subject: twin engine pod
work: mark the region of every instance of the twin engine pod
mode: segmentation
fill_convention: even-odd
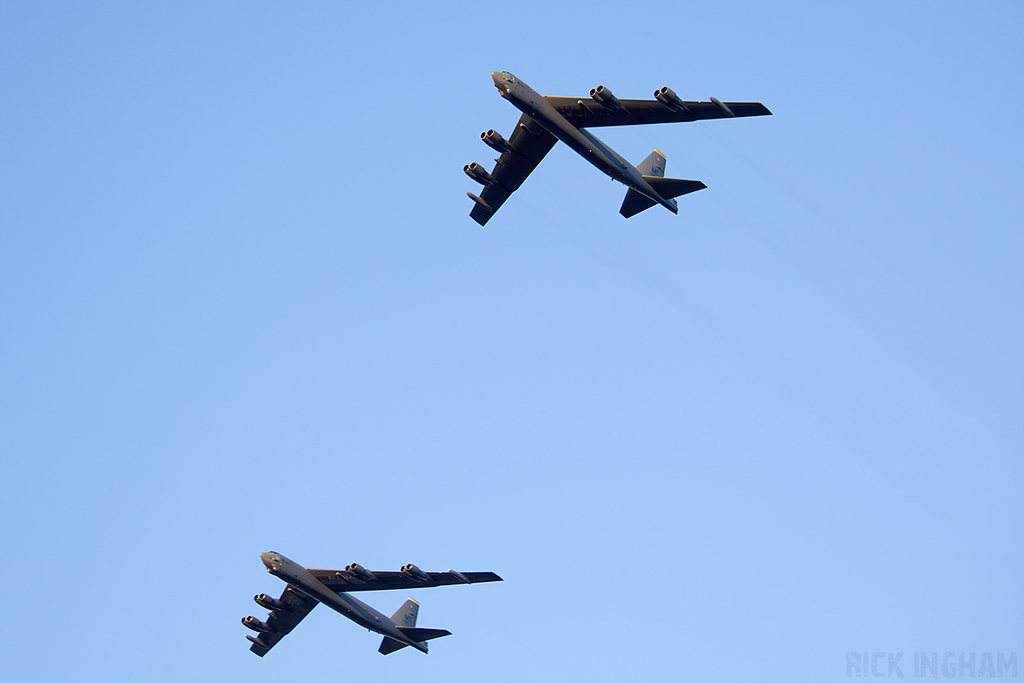
[[[430,581],[429,575],[421,570],[415,564],[408,564],[401,567],[401,571],[414,580],[420,582]]]
[[[242,624],[252,630],[261,633],[275,633],[274,629],[266,623],[259,620],[253,616],[248,616],[242,619]]]
[[[360,565],[355,563],[348,565],[345,569],[345,571],[365,581],[378,581],[377,577],[371,572]]]
[[[514,152],[513,147],[498,133],[492,129],[480,134],[481,139],[489,146],[493,149],[499,152]]]
[[[603,106],[610,109],[622,109],[624,105],[613,95],[611,91],[601,85],[596,88],[591,90],[590,94],[593,99]]]
[[[687,111],[685,103],[678,97],[674,91],[667,87],[664,87],[654,92],[654,98],[674,111]]]
[[[281,601],[274,598],[264,593],[262,593],[254,597],[255,602],[261,606],[271,611],[287,611],[287,605]]]
[[[470,178],[483,185],[492,185],[497,184],[497,180],[481,166],[475,162],[471,163],[471,164],[464,166],[464,171]]]

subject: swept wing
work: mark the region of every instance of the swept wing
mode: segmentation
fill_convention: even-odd
[[[271,630],[259,634],[257,637],[247,636],[252,644],[250,650],[256,654],[262,657],[300,622],[319,602],[304,595],[289,585],[285,589],[279,600],[286,609],[274,609],[264,624]]]
[[[307,569],[312,575],[331,590],[337,592],[347,592],[419,588],[484,582],[501,581],[501,577],[492,572],[424,572],[410,565],[411,569],[403,571],[376,571],[363,573],[347,570]]]
[[[618,100],[622,107],[604,106],[590,97],[581,98],[544,96],[548,103],[577,128],[695,121],[699,120],[768,115],[772,114],[763,104],[756,102],[724,102],[682,101],[682,107],[676,106],[671,107],[658,100]]]
[[[523,114],[509,138],[505,143],[505,147],[484,185],[479,198],[471,195],[477,203],[469,215],[483,226],[513,192],[518,189],[528,176],[557,142],[557,138],[545,130],[540,124],[527,114]],[[487,141],[487,135],[494,132],[490,131],[481,135]]]

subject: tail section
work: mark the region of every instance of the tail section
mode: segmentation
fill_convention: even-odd
[[[417,648],[427,653],[426,641],[450,635],[450,631],[439,629],[420,628],[416,627],[419,605],[415,600],[409,599],[396,611],[392,618],[401,634],[414,643]],[[380,653],[386,655],[409,646],[409,642],[403,642],[385,635],[379,649]]]
[[[665,178],[664,175],[667,158],[656,150],[637,166],[646,181],[663,199],[672,199],[676,197],[706,188],[705,184],[700,181]],[[627,192],[620,211],[623,216],[628,218],[655,205],[656,201],[631,188]]]

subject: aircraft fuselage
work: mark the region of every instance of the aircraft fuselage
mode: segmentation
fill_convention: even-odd
[[[327,606],[365,628],[391,638],[422,652],[428,652],[424,643],[411,640],[400,631],[393,620],[351,595],[332,591],[312,575],[309,571],[280,554],[271,552],[260,555],[269,572],[286,582],[307,596]]]
[[[563,142],[604,173],[667,208],[675,214],[679,211],[674,199],[664,199],[644,178],[640,171],[586,129],[578,128],[572,124],[563,116],[542,96],[520,80],[506,72],[492,72],[492,78],[501,96],[523,112],[534,119],[547,131]]]

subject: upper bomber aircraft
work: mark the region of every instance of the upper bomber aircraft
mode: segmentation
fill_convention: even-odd
[[[770,115],[770,111],[760,103],[738,102],[722,102],[713,97],[710,102],[683,101],[667,86],[655,92],[655,100],[619,100],[603,85],[591,90],[589,98],[542,96],[509,72],[491,72],[494,83],[502,96],[523,112],[515,130],[507,141],[493,129],[481,134],[481,139],[501,154],[491,174],[475,162],[464,167],[465,173],[484,186],[480,196],[468,193],[476,203],[470,216],[483,226],[512,193],[519,187],[557,141],[561,140],[600,170],[629,187],[619,213],[628,218],[656,204],[660,204],[674,213],[678,213],[675,197],[705,188],[701,181],[664,178],[666,158],[656,150],[636,168],[588,131],[588,127],[691,121],[707,119]]]
[[[250,615],[241,620],[245,626],[259,633],[258,637],[246,636],[252,644],[251,651],[262,657],[300,622],[318,603],[322,603],[368,629],[385,636],[378,651],[386,655],[408,646],[427,653],[427,640],[450,635],[448,630],[416,628],[419,604],[409,598],[390,619],[347,593],[357,591],[415,588],[483,582],[502,581],[501,577],[491,572],[424,572],[412,564],[404,565],[400,572],[371,572],[356,564],[350,564],[343,570],[306,569],[275,551],[260,554],[268,571],[288,583],[279,600],[264,594],[255,595],[256,603],[272,611],[265,623]]]

